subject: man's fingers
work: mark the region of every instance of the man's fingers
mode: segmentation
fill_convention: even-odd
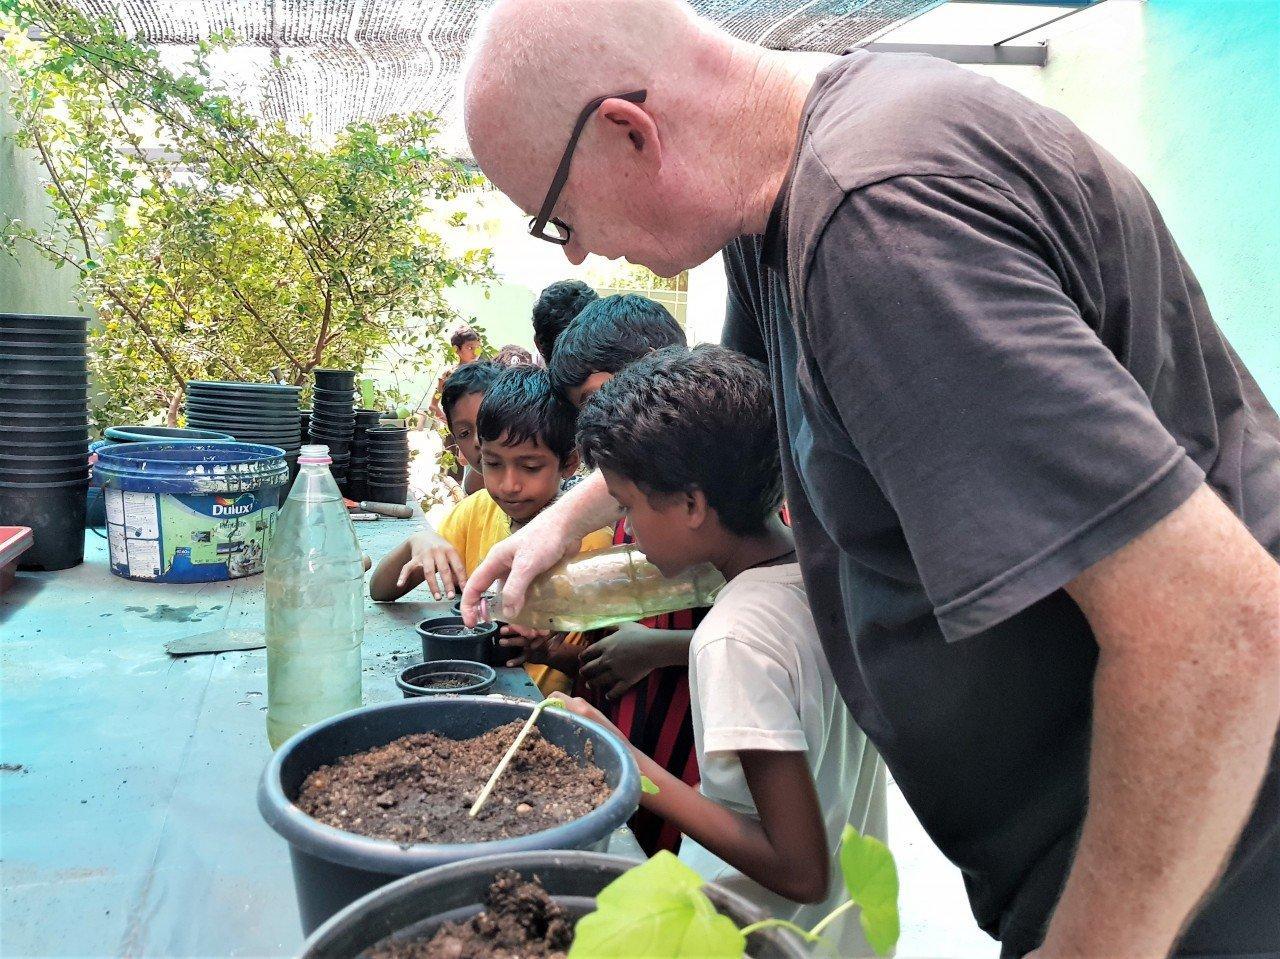
[[[482,595],[499,579],[507,573],[511,565],[510,557],[511,553],[510,540],[494,545],[485,559],[468,578],[462,594],[461,610],[465,624],[472,628],[479,620],[479,607]],[[503,593],[504,613],[511,615],[518,611],[518,606],[513,610],[509,608],[505,584]]]
[[[615,700],[621,697],[634,683],[624,679],[619,681],[614,684],[607,694],[607,698],[611,700]]]
[[[608,647],[604,647],[600,641],[587,646],[580,654],[579,659],[581,663],[586,663],[591,662],[604,655]]]
[[[598,660],[591,662],[583,662],[580,660],[579,676],[586,682],[591,685],[595,685],[597,678],[608,675],[610,671],[607,664],[605,662]]]
[[[506,665],[509,667],[518,667],[523,665],[526,661],[526,657],[523,655],[519,655],[508,660]]]

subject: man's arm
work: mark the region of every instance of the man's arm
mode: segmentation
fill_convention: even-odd
[[[522,608],[528,584],[538,575],[565,558],[578,552],[582,539],[592,532],[616,521],[619,515],[618,504],[609,494],[602,475],[596,471],[511,536],[495,545],[467,581],[462,597],[462,614],[466,623],[472,625],[480,619],[479,603],[481,596],[494,582],[505,577],[503,588],[503,609],[513,616]]]
[[[1280,568],[1213,492],[1203,486],[1184,504],[1120,550],[1090,567],[1066,587],[1092,625],[1100,650],[1095,682],[1088,811],[1073,866],[1037,959],[1077,956],[1165,957],[1224,866],[1252,807],[1269,759],[1280,716]]]

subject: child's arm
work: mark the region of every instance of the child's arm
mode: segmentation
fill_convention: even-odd
[[[608,699],[615,699],[655,669],[668,666],[683,666],[687,664],[693,631],[652,629],[637,623],[621,625],[614,633],[597,640],[581,652],[579,674],[582,679],[595,689],[604,691]]]
[[[631,750],[642,773],[658,787],[658,794],[642,794],[641,805],[663,818],[742,873],[773,892],[797,902],[819,902],[827,896],[831,856],[813,781],[804,752],[754,750],[737,752],[760,820],[731,811],[698,792],[633,746]],[[556,695],[572,711],[618,733],[609,720],[583,700]]]
[[[429,528],[411,536],[382,559],[370,578],[370,596],[376,602],[386,602],[396,600],[426,581],[434,599],[453,598],[465,582],[466,574],[462,559],[456,548],[437,532]]]

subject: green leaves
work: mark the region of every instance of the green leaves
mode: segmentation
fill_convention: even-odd
[[[846,826],[842,838],[839,859],[844,882],[851,898],[860,908],[860,922],[868,941],[878,954],[887,954],[897,942],[900,932],[900,922],[898,908],[899,880],[893,855],[883,843],[873,837],[860,835],[852,826]]]
[[[660,792],[659,788],[649,777],[642,775],[640,779],[641,790],[643,794],[650,795],[658,795]]]
[[[717,913],[713,904],[702,892],[703,879],[669,852],[663,850],[646,862],[631,869],[608,885],[597,897],[597,910],[578,921],[569,959],[605,959],[641,956],[663,957],[667,959],[741,959],[746,941],[732,920]]]

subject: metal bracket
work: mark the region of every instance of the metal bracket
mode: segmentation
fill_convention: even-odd
[[[924,53],[959,64],[1015,65],[1045,66],[1048,58],[1048,43],[1018,45],[1004,44],[897,43],[877,41],[865,45],[861,48],[873,52],[898,53]]]

